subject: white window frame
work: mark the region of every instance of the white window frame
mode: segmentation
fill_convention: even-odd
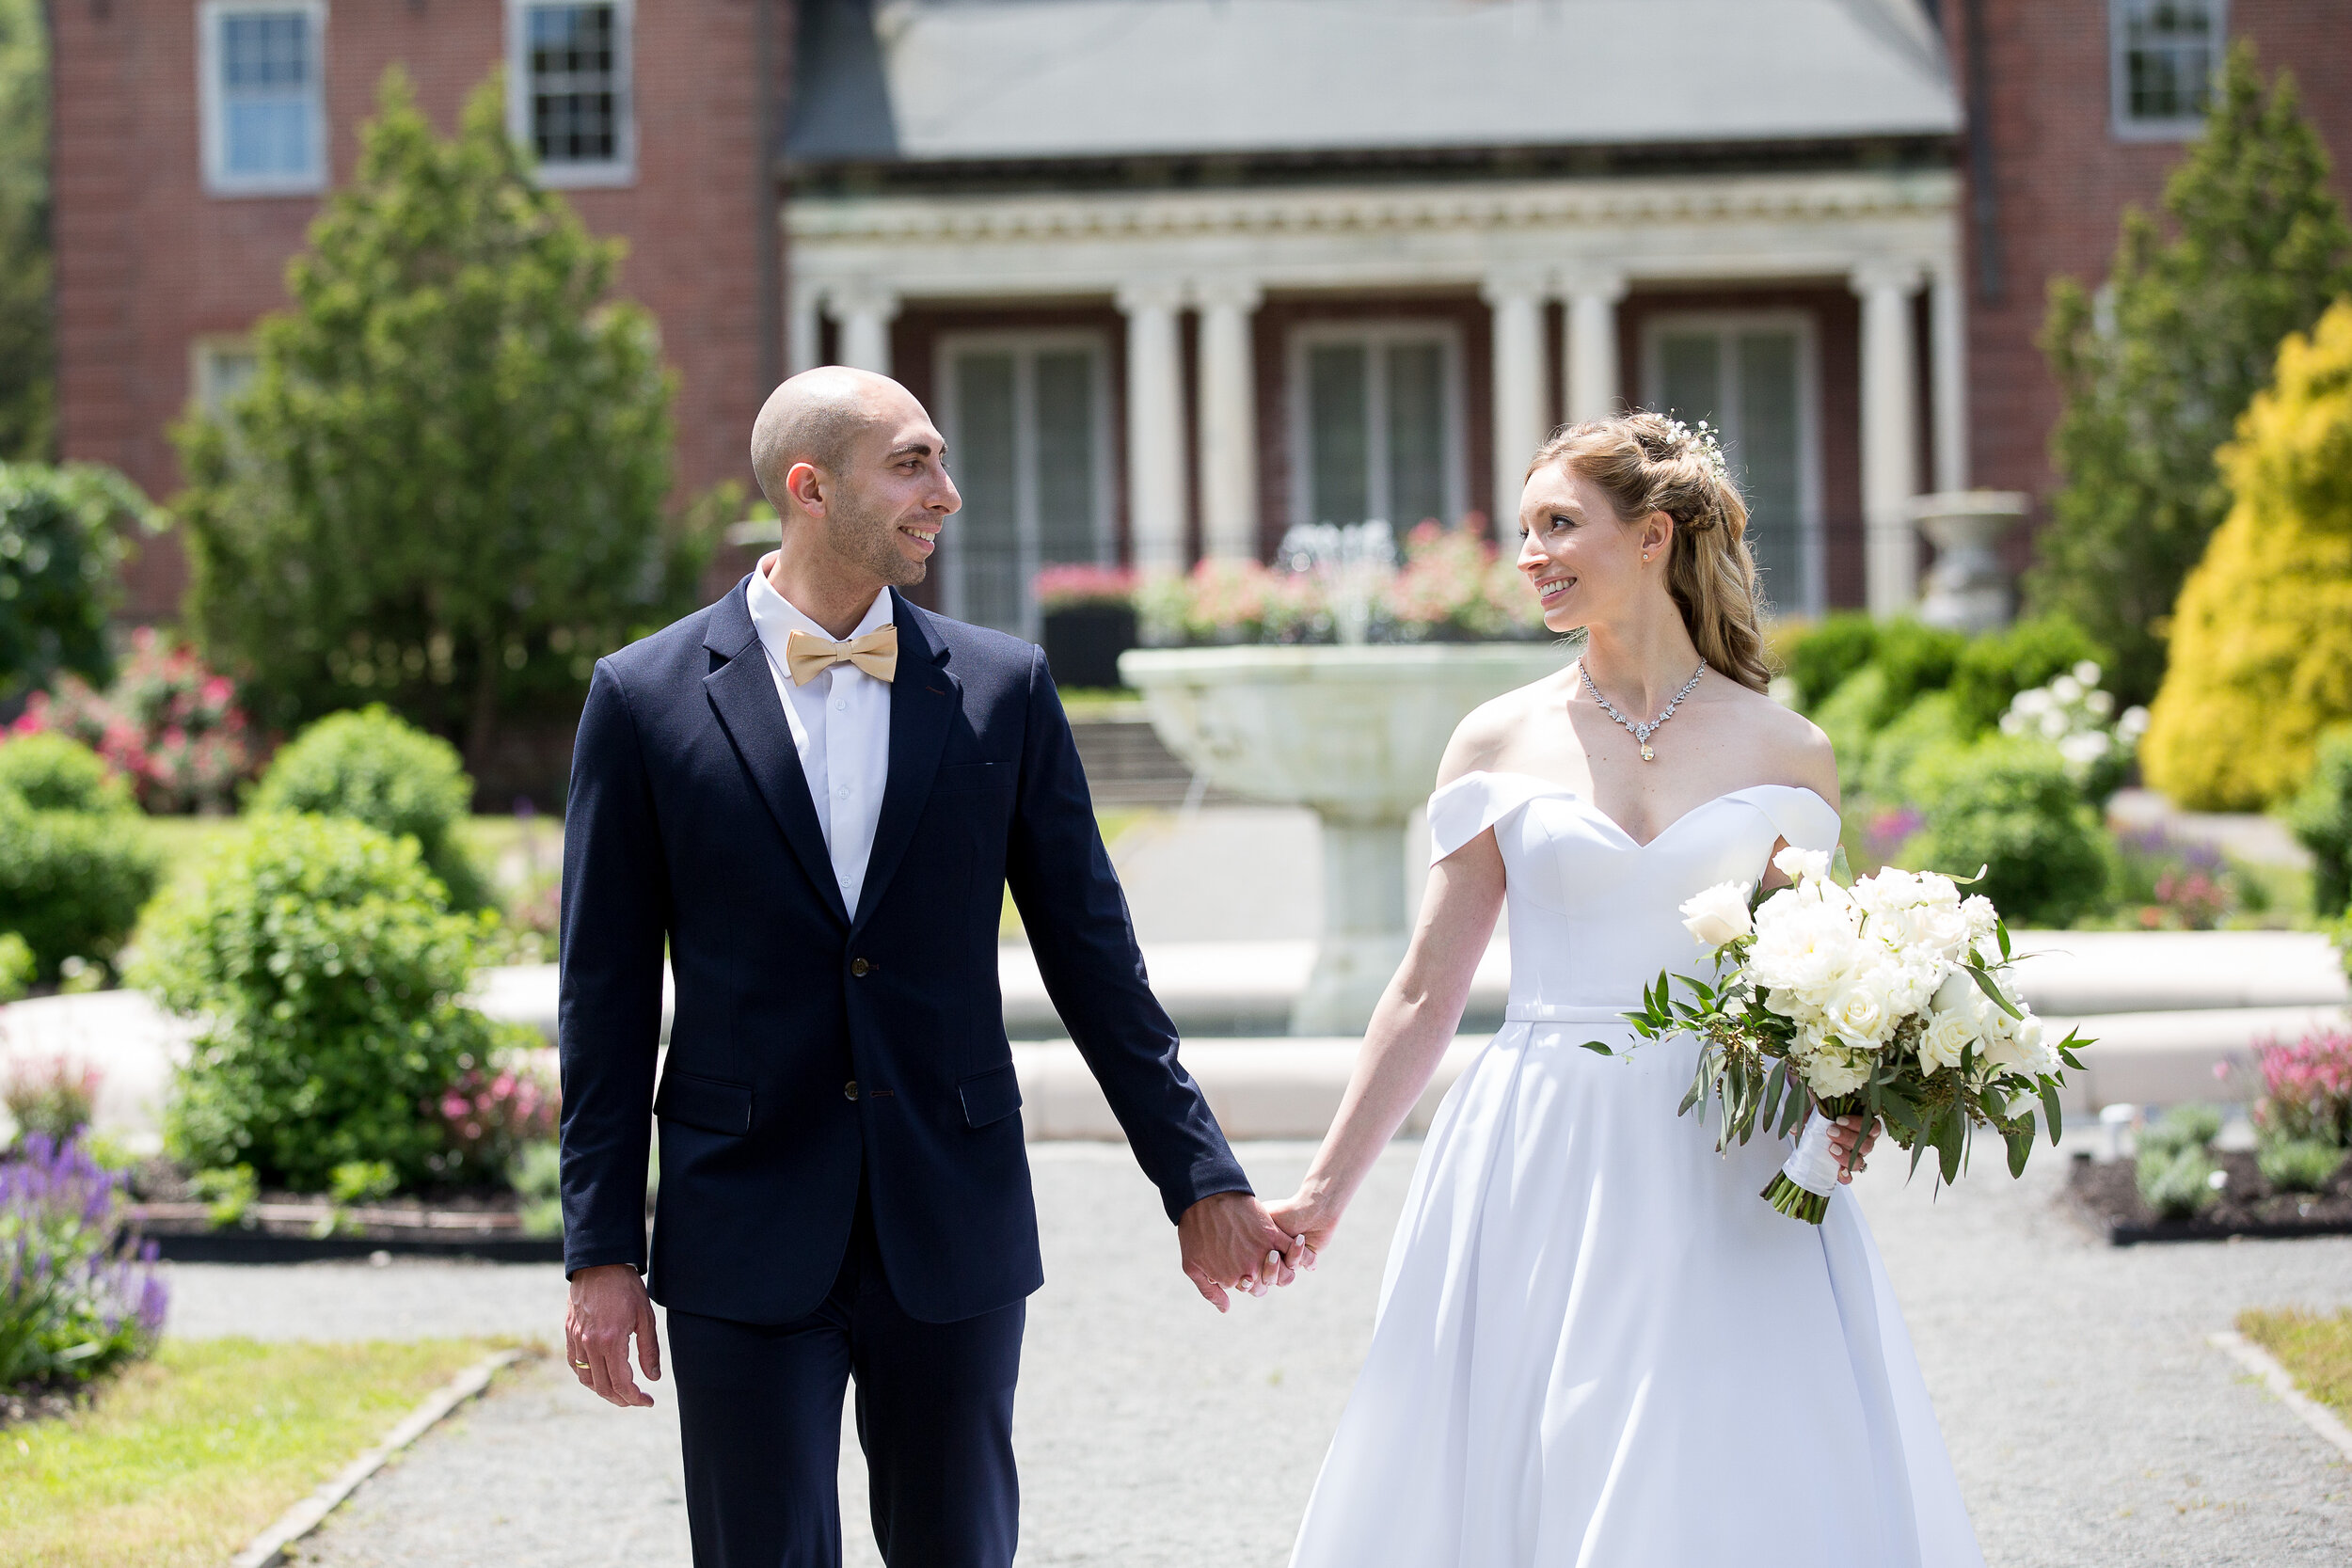
[[[1311,348],[1337,344],[1365,347],[1369,370],[1380,349],[1401,343],[1437,343],[1441,349],[1441,391],[1445,419],[1440,485],[1445,512],[1439,522],[1452,526],[1468,511],[1467,420],[1461,329],[1454,322],[1406,317],[1305,322],[1293,329],[1287,348],[1288,402],[1291,471],[1290,519],[1294,524],[1324,521],[1313,515],[1311,392],[1307,360]],[[1373,373],[1367,387],[1368,508],[1373,519],[1387,521],[1399,539],[1422,519],[1381,515],[1390,510],[1386,374]]]
[[[516,141],[532,152],[539,183],[548,188],[587,188],[627,186],[635,182],[637,153],[634,75],[634,0],[507,0],[507,96],[509,131]],[[530,63],[529,17],[532,10],[567,3],[610,5],[614,13],[615,74],[619,83],[615,137],[616,154],[612,160],[550,162],[538,158],[532,135]]]
[[[258,345],[251,337],[211,334],[194,338],[189,346],[191,404],[205,414],[216,417],[221,411],[227,396],[220,385],[219,369],[222,360],[231,357],[257,358]]]
[[[1037,353],[1081,347],[1092,353],[1094,368],[1090,435],[1093,450],[1095,565],[1115,566],[1119,560],[1110,391],[1112,366],[1108,336],[1097,329],[1067,328],[971,330],[942,334],[934,344],[933,387],[947,447],[947,468],[952,477],[962,419],[954,364],[958,355],[970,352],[1011,352],[1015,357],[1014,404],[1014,453],[1016,483],[1034,473],[1037,462],[1034,361]],[[1042,564],[1034,488],[1016,497],[1015,526],[1022,613],[1019,634],[1032,641],[1040,640],[1042,615],[1030,587]],[[945,614],[967,621],[962,555],[957,547],[956,522],[950,518],[943,534],[941,600]]]
[[[2127,14],[2140,8],[2138,0],[2108,0],[2110,117],[2113,135],[2122,140],[2185,140],[2198,135],[2205,124],[2202,114],[2161,119],[2134,117],[2130,112],[2128,57],[2125,32]],[[2228,0],[2207,0],[2214,23],[2212,68],[2217,84],[2228,47]]]
[[[1799,309],[1675,311],[1651,317],[1643,325],[1642,359],[1645,406],[1664,410],[1662,340],[1670,334],[1706,331],[1726,342],[1740,333],[1759,330],[1794,332],[1797,341],[1798,549],[1796,594],[1787,594],[1785,580],[1763,583],[1769,611],[1775,617],[1816,617],[1827,609],[1827,559],[1820,454],[1820,386],[1818,324],[1812,312]]]
[[[325,68],[327,7],[325,0],[205,0],[199,6],[198,52],[200,157],[204,187],[209,195],[230,197],[315,195],[327,188],[331,151]],[[223,56],[220,43],[223,21],[235,16],[299,11],[309,19],[316,163],[312,171],[292,175],[246,175],[227,170],[221,74]]]

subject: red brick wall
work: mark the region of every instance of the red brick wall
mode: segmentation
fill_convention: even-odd
[[[181,483],[167,431],[191,396],[191,344],[204,335],[240,335],[283,300],[282,275],[320,204],[314,197],[211,197],[202,188],[194,0],[58,0],[55,3],[56,237],[62,445],[65,456],[115,464],[162,499]],[[762,197],[756,142],[754,0],[637,0],[634,42],[637,177],[630,187],[569,193],[591,229],[630,242],[619,286],[659,317],[666,356],[679,372],[677,471],[682,495],[731,477],[748,483],[747,433],[763,393],[756,225],[774,219],[773,191]],[[348,180],[381,73],[395,61],[408,70],[428,116],[446,133],[472,89],[503,62],[503,0],[330,0],[326,29],[326,97],[333,179]],[[143,620],[174,615],[185,571],[175,541],[165,538],[132,567],[130,613]],[[773,5],[778,78],[787,80],[791,5]]]
[[[2094,286],[2107,273],[2124,204],[2155,209],[2168,173],[2185,153],[2183,142],[2122,141],[2110,129],[2107,0],[1973,0],[1982,10],[2002,293],[1993,301],[1982,294],[1983,261],[1973,216],[1973,182],[1963,207],[1971,279],[1968,303],[1972,483],[2044,496],[2055,484],[2046,450],[2060,401],[2036,342],[2052,277],[2072,275]],[[2311,0],[2229,0],[2226,22],[2231,38],[2253,40],[2265,72],[2286,67],[2296,80],[2304,111],[2329,147],[2338,191],[2352,203],[2352,6]],[[1972,0],[1947,0],[1943,8],[1958,86],[1967,88],[1966,14]]]

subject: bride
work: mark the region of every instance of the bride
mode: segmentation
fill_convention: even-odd
[[[1676,1113],[1694,1062],[1689,1041],[1657,1042],[1615,1060],[1579,1048],[1588,1038],[1626,1047],[1633,1034],[1618,1016],[1661,971],[1694,972],[1704,955],[1680,923],[1678,905],[1710,883],[1764,877],[1781,846],[1830,850],[1838,839],[1836,761],[1820,730],[1769,699],[1745,510],[1711,436],[1649,413],[1567,428],[1534,455],[1520,502],[1522,569],[1553,631],[1589,631],[1580,662],[1471,713],[1452,738],[1429,808],[1434,866],[1408,955],[1380,1001],[1341,1110],[1297,1195],[1271,1211],[1282,1229],[1327,1249],[1368,1169],[1422,1091],[1457,1024],[1480,958],[1506,902],[1513,974],[1505,1023],[1453,1088],[1429,1133],[1391,1250],[1373,1341],[1303,1519],[1293,1568],[1719,1567],[1953,1568],[1981,1561],[1898,1308],[1851,1193],[1839,1191],[1819,1228],[1779,1214],[1758,1196],[1788,1148],[1766,1134],[1718,1158],[1710,1132]],[[1835,1135],[1840,1158],[1857,1166],[1870,1146],[1851,1120]]]

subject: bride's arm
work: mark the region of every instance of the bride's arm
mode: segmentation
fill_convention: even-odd
[[[1401,966],[1380,997],[1341,1106],[1296,1196],[1269,1207],[1269,1213],[1282,1229],[1321,1252],[1372,1164],[1422,1094],[1454,1033],[1504,899],[1505,872],[1494,833],[1490,828],[1432,868],[1417,926]]]

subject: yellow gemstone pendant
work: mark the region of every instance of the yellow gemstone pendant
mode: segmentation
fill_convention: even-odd
[[[1654,751],[1646,742],[1640,746],[1640,755],[1642,760],[1645,762],[1652,762],[1656,759]]]

